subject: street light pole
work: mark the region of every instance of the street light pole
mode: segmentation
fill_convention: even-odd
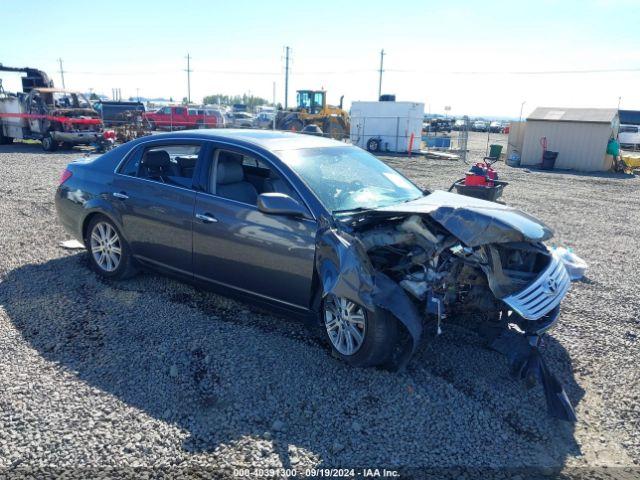
[[[521,123],[522,119],[523,108],[526,103],[526,101],[523,101],[521,104],[520,114],[519,119],[519,123]]]

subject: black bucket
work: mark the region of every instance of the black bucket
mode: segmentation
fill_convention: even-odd
[[[558,154],[558,152],[550,151],[546,150],[543,154],[543,158],[542,163],[540,168],[544,170],[553,170],[555,165],[555,162],[557,158]]]

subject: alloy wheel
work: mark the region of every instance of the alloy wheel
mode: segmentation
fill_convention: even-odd
[[[365,313],[362,307],[355,303],[347,299],[331,295],[327,297],[324,303],[324,316],[325,326],[330,340],[335,349],[343,355],[348,356],[354,355],[361,347],[364,342],[366,331],[366,320]]]
[[[118,234],[114,228],[108,222],[97,222],[91,233],[90,241],[91,253],[97,265],[106,272],[112,272],[116,270],[120,263],[122,255],[122,245]]]

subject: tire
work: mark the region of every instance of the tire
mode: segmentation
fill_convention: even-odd
[[[367,142],[366,147],[368,151],[373,152],[378,152],[380,149],[380,139],[376,138],[370,138]]]
[[[128,278],[134,275],[137,271],[134,266],[129,247],[118,228],[110,219],[103,215],[96,215],[91,219],[87,229],[85,241],[92,270],[99,275],[105,278],[120,280]],[[106,254],[102,255],[99,250],[106,248]],[[108,238],[112,241],[107,242]]]
[[[286,126],[285,130],[300,132],[304,127],[304,126],[303,122],[297,119],[294,119],[286,124]]]
[[[323,130],[324,136],[328,138],[332,138],[338,140],[342,140],[347,137],[346,130],[342,124],[342,123],[335,121],[328,120],[325,124]]]
[[[52,135],[50,133],[43,137],[41,141],[43,150],[48,152],[52,152],[56,150],[58,146],[57,142],[53,139]]]
[[[156,123],[152,121],[150,121],[148,122],[149,128],[149,130],[155,131],[157,128]]]
[[[391,314],[379,309],[372,313],[363,307],[346,299],[329,294],[322,302],[321,311],[321,316],[325,334],[334,355],[354,367],[370,367],[387,365],[390,361],[398,341],[398,325],[396,320]],[[343,339],[350,334],[353,348],[349,351],[349,342]],[[358,341],[358,336],[353,333],[354,329],[360,333],[362,338]],[[342,341],[340,341],[340,329],[342,333]]]
[[[204,122],[204,121],[201,120],[197,122],[196,127],[198,129],[203,129],[207,128],[207,127]]]

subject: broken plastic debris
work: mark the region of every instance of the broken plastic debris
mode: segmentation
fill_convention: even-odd
[[[570,277],[571,281],[576,281],[581,279],[584,275],[588,267],[587,263],[573,252],[571,248],[559,247],[554,246],[550,249],[556,253],[564,265]]]
[[[70,239],[72,240],[67,240],[60,242],[59,246],[65,249],[72,250],[84,249],[85,247],[83,244],[78,241],[74,239]]]

